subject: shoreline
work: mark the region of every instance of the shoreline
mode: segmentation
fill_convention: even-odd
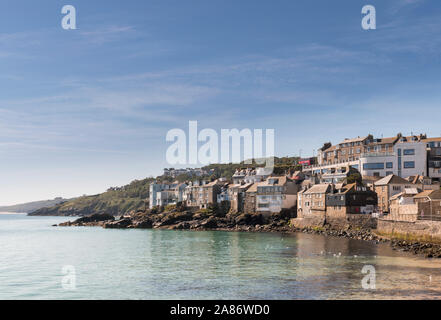
[[[304,233],[366,241],[377,244],[384,243],[389,243],[393,250],[397,250],[410,253],[427,258],[441,258],[441,244],[401,239],[375,233],[375,229],[353,227],[349,224],[342,228],[337,228],[331,225],[327,224],[321,227],[303,227],[301,228],[293,226],[290,221],[276,217],[265,222],[260,215],[242,214],[222,217],[210,215],[211,216],[197,216],[197,214],[186,212],[174,212],[172,213],[148,215],[144,213],[138,213],[137,215],[129,217],[122,217],[118,220],[109,215],[93,215],[86,217],[82,217],[73,221],[64,222],[54,226],[62,227],[85,226],[101,227],[107,229],[152,229],[173,230],[206,231],[249,232],[286,233],[284,234]]]

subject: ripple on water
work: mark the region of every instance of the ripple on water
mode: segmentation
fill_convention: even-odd
[[[392,250],[387,244],[378,244],[343,238],[334,238],[300,233],[291,235],[271,233],[203,232],[161,230],[107,230],[99,228],[56,228],[50,226],[69,219],[58,217],[31,217],[11,215],[0,216],[0,261],[8,263],[0,263],[0,299],[250,299],[408,299],[433,299],[441,297],[441,263],[437,260],[427,260]],[[365,275],[361,271],[364,265],[373,265],[376,271],[376,290],[363,290],[360,282]],[[76,290],[64,290],[61,283],[64,276],[61,269],[67,265],[75,266]]]

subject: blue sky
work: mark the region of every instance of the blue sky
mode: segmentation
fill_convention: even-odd
[[[433,0],[391,0],[387,1],[347,0],[251,1],[245,0],[159,1],[28,1],[3,1],[0,6],[0,205],[61,196],[68,197],[102,192],[110,186],[124,185],[132,180],[160,174],[163,167],[169,166],[165,160],[167,131],[173,128],[187,129],[189,120],[198,120],[200,128],[274,128],[276,155],[310,155],[326,141],[337,142],[343,138],[369,134],[391,136],[397,133],[423,132],[431,136],[440,136],[441,52],[441,3]],[[377,30],[366,31],[361,28],[361,8],[367,4],[375,5],[377,12]],[[61,8],[68,3],[77,8],[77,30],[63,30]]]

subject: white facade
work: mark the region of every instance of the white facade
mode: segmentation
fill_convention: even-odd
[[[184,192],[187,185],[185,184],[161,184],[151,183],[149,191],[149,208],[151,209],[157,206],[164,206],[184,201]]]
[[[425,143],[420,141],[416,142],[404,142],[398,141],[393,148],[393,153],[386,154],[384,153],[362,155],[360,159],[360,165],[358,169],[363,176],[380,176],[384,177],[393,174],[403,178],[418,175],[426,176],[427,168],[427,153]]]
[[[393,152],[389,153],[366,153],[361,155],[359,160],[334,164],[311,167],[305,170],[322,175],[323,182],[334,183],[343,177],[344,179],[346,171],[346,166],[349,165],[356,169],[364,176],[379,176],[384,177],[393,174],[405,178],[417,175],[427,175],[427,155],[426,144],[421,141],[399,141],[393,145]],[[432,177],[437,175],[437,172],[432,172]],[[441,176],[441,169],[438,174]]]

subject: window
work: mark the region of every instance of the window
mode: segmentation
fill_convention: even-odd
[[[415,168],[415,162],[413,161],[405,161],[404,164],[404,168],[407,169],[411,168]]]
[[[391,175],[394,173],[391,171],[386,171],[386,176]]]
[[[364,164],[363,165],[363,170],[369,170],[380,169],[384,169],[384,163],[366,163]]]
[[[386,164],[386,168],[391,169],[389,168],[393,168],[393,163],[391,162],[387,162]]]
[[[415,149],[404,149],[403,151],[403,155],[415,155]]]

